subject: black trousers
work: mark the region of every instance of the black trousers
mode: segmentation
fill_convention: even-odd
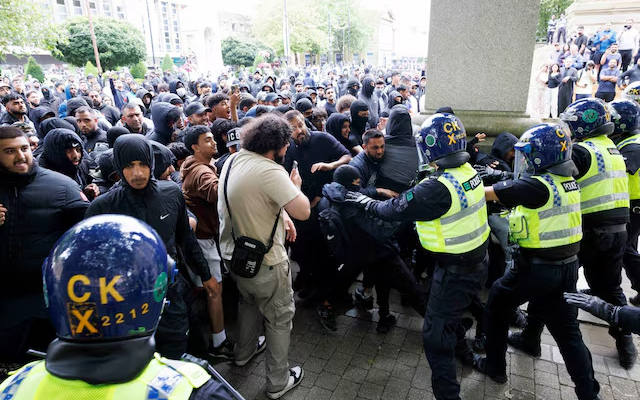
[[[640,255],[637,250],[638,246],[638,237],[640,234],[640,214],[630,211],[630,222],[627,227],[628,237],[623,258],[623,262],[626,273],[631,283],[633,289],[640,292]]]
[[[486,278],[488,260],[485,258],[484,263],[485,267],[477,272],[462,274],[456,274],[448,271],[439,266],[435,268],[428,304],[423,327],[423,343],[426,356],[432,371],[431,377],[433,392],[437,400],[459,400],[460,386],[456,378],[455,347],[459,339],[460,327],[460,317],[476,299]]]
[[[628,69],[629,65],[632,61],[633,54],[633,50],[629,49],[631,50],[619,50],[619,52],[621,56],[621,72],[625,72]]]
[[[419,283],[406,265],[397,254],[396,256],[385,258],[377,261],[364,270],[373,276],[375,284],[380,316],[385,316],[389,314],[389,297],[391,288],[397,289],[400,293],[408,295],[412,306],[420,315],[424,316],[426,309],[426,291]]]
[[[615,92],[596,92],[595,95],[596,98],[599,98],[605,101],[606,102],[611,102],[615,97]]]
[[[562,43],[564,45],[566,42],[566,28],[560,27],[562,28],[558,28],[557,41],[558,43]],[[562,42],[561,39],[561,35],[562,37]]]
[[[180,359],[182,354],[186,352],[188,341],[187,333],[189,328],[188,313],[188,309],[186,299],[190,290],[189,284],[181,274],[178,274],[175,282],[169,285],[166,298],[168,302],[165,306],[157,329],[155,335],[157,351],[164,357],[172,359]]]
[[[506,364],[507,336],[510,320],[516,308],[527,301],[546,324],[559,347],[569,373],[576,386],[575,390],[579,400],[593,400],[601,389],[594,376],[591,354],[583,342],[577,319],[578,309],[564,301],[563,292],[575,292],[578,275],[578,260],[563,266],[539,264],[529,264],[516,260],[514,267],[506,271],[504,276],[495,282],[490,292],[486,308],[485,328],[487,332],[486,353],[487,370],[491,373],[506,374]]]
[[[547,34],[547,42],[548,44],[552,44],[553,42],[555,31],[548,31]]]

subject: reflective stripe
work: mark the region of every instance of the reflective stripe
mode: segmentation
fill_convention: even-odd
[[[464,190],[456,178],[448,172],[443,172],[441,176],[448,180],[454,187],[459,198],[460,204],[461,209],[466,209],[468,206],[468,202],[467,197]]]
[[[564,238],[573,236],[578,234],[582,232],[582,226],[572,228],[549,232],[542,232],[539,234],[540,240],[551,240]]]
[[[608,171],[597,174],[580,182],[579,184],[582,189],[592,184],[602,181],[606,179],[618,178],[622,178],[626,177],[626,171]]]
[[[470,207],[462,209],[461,211],[455,214],[448,217],[441,218],[440,221],[442,225],[450,224],[468,216],[482,209],[482,208],[486,203],[484,196],[480,201]]]
[[[580,211],[580,204],[571,204],[573,205],[562,206],[539,212],[538,214],[540,219],[543,219],[558,215],[567,213]]]
[[[20,385],[27,376],[31,370],[38,363],[34,363],[34,364],[26,366],[25,368],[12,378],[11,382],[0,394],[0,400],[8,400],[13,399],[20,386]]]
[[[603,204],[620,200],[629,200],[629,193],[616,193],[607,195],[598,197],[581,203],[581,208],[584,210],[589,209],[589,208]]]
[[[445,239],[445,245],[455,245],[463,243],[470,241],[483,234],[488,227],[488,224],[485,222],[481,227],[467,234],[462,235],[455,237]]]
[[[169,367],[164,367],[148,385],[147,389],[147,399],[152,400],[167,400],[178,384],[183,378],[182,374]]]

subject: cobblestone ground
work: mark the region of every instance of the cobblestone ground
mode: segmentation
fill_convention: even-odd
[[[433,399],[430,378],[431,371],[422,347],[422,319],[411,309],[401,307],[398,293],[392,293],[392,310],[398,319],[398,325],[385,335],[376,333],[377,312],[360,314],[354,309],[342,313],[338,318],[338,332],[327,332],[320,326],[315,309],[298,305],[296,312],[289,356],[290,364],[304,366],[305,377],[299,386],[282,398],[315,400],[326,399]],[[465,400],[526,399],[564,400],[577,398],[574,392],[574,385],[568,374],[557,346],[546,329],[542,338],[542,357],[534,358],[509,347],[507,358],[509,381],[501,386],[472,369],[458,364],[458,378],[461,383],[461,398]],[[583,338],[593,357],[593,364],[603,399],[640,399],[640,364],[636,364],[631,370],[624,370],[619,366],[614,342],[604,326],[581,322]],[[243,368],[224,362],[215,364],[215,368],[247,399],[266,399],[264,353]],[[473,338],[473,328],[466,337]],[[640,343],[635,335],[636,347]]]

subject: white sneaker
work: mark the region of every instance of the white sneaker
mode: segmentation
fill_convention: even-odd
[[[290,375],[289,380],[286,386],[281,390],[277,392],[271,392],[267,391],[267,397],[270,399],[277,399],[281,397],[300,383],[304,376],[304,371],[301,366],[297,366],[290,369]]]
[[[254,357],[266,349],[266,337],[263,335],[259,335],[258,339],[255,352],[248,358],[244,360],[235,360],[236,365],[241,367],[245,365],[251,361]]]

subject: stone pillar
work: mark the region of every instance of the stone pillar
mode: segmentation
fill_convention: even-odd
[[[426,104],[424,115],[414,117],[414,123],[420,123],[437,109],[444,106],[450,106],[460,118],[470,134],[481,132],[494,136],[503,131],[509,131],[518,135],[537,123],[525,113],[527,102],[539,9],[539,0],[455,0],[431,0]]]

